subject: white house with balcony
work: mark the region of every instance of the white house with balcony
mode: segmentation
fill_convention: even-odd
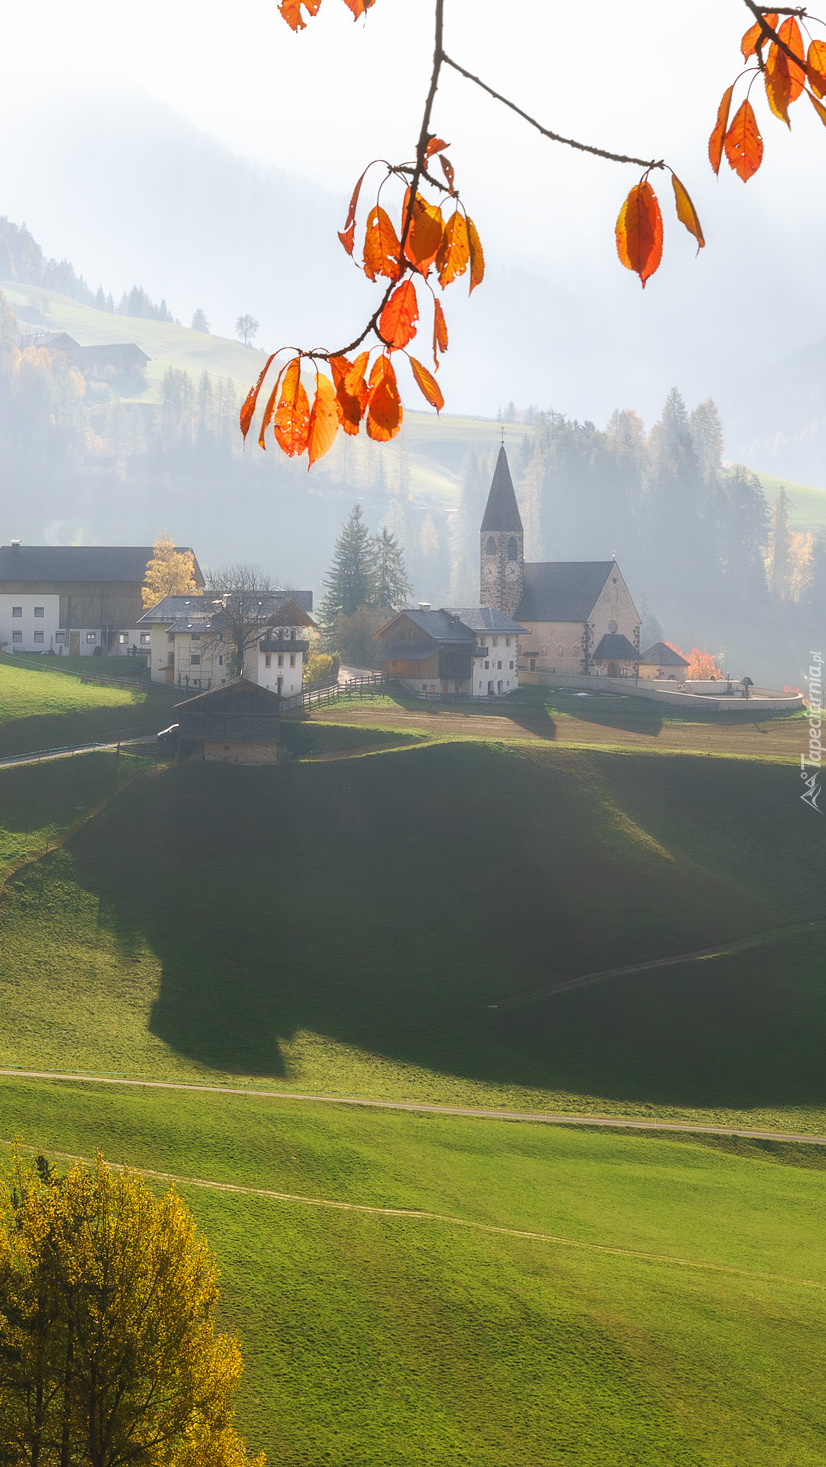
[[[204,595],[167,596],[140,618],[139,631],[150,636],[150,680],[201,692],[231,682],[239,675],[235,665],[235,643],[230,629],[233,613],[229,598],[208,590]],[[312,592],[275,592],[262,598],[253,611],[246,611],[247,636],[242,677],[286,698],[301,691],[305,660],[317,627],[305,603],[312,607]]]

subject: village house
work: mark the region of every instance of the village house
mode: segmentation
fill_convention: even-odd
[[[226,684],[234,678],[234,644],[229,630],[226,598],[210,590],[203,595],[166,596],[140,618],[140,631],[148,637],[151,681],[187,688],[208,689]],[[251,623],[252,633],[258,624],[261,635],[250,635],[245,649],[243,675],[248,681],[289,698],[302,690],[305,660],[317,627],[311,614],[312,591],[277,591],[262,598],[255,611],[255,621]]]
[[[178,717],[177,749],[178,759],[255,765],[276,763],[278,759],[281,697],[273,691],[242,678],[202,693],[175,705],[174,711]]]
[[[8,652],[49,653],[85,656],[149,651],[149,629],[138,625],[142,612],[141,592],[148,562],[154,555],[153,547],[61,546],[27,546],[16,540],[0,548],[0,645]],[[203,574],[194,560],[194,580],[199,587],[204,586]]]
[[[659,641],[639,656],[639,678],[648,680],[665,679],[681,681],[685,678],[686,671],[689,665],[688,660],[665,642]]]
[[[403,681],[412,691],[426,695],[503,696],[518,687],[518,635],[524,628],[503,612],[489,607],[433,609],[423,603],[419,608],[402,610],[376,634],[385,674]]]
[[[640,618],[616,560],[579,562],[569,561],[531,563],[524,560],[524,532],[504,446],[501,446],[480,532],[480,599],[483,607],[493,607],[516,619],[525,629],[518,642],[523,672],[599,675],[614,677],[635,676],[640,652]]]

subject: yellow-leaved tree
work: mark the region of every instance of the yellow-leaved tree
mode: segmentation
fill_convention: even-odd
[[[236,1338],[215,1332],[216,1260],[174,1188],[157,1198],[137,1173],[110,1169],[99,1154],[92,1166],[79,1162],[60,1178],[41,1156],[34,1165],[17,1153],[0,1181],[0,1461],[19,1467],[227,1467],[263,1467],[263,1454],[252,1465],[243,1441],[232,1425],[232,1398],[243,1368]]]
[[[153,546],[153,557],[148,561],[141,594],[144,610],[148,610],[168,595],[202,594],[195,581],[195,560],[192,550],[177,551],[169,534],[161,533],[156,539]]]

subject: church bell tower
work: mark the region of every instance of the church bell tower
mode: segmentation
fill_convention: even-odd
[[[480,604],[495,608],[514,618],[523,596],[524,574],[524,533],[504,445],[500,449],[480,532]]]

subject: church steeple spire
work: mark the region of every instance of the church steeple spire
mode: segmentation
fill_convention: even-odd
[[[480,532],[480,602],[515,617],[522,598],[524,581],[524,540],[523,527],[509,468],[504,443],[500,449]]]

